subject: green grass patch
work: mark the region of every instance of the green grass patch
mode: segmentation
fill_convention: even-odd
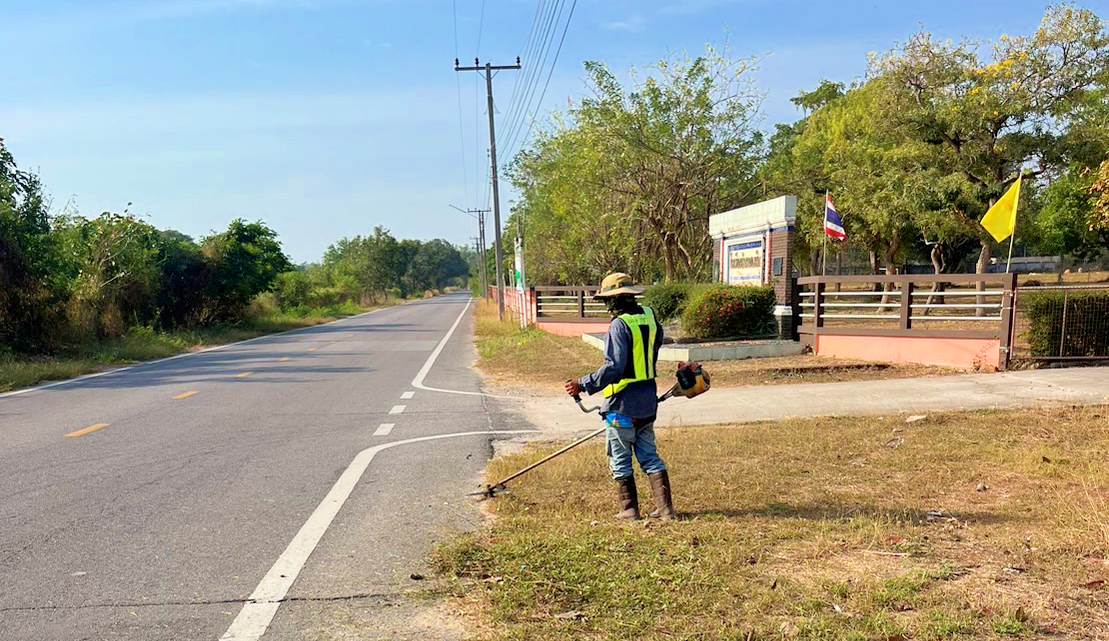
[[[320,324],[367,310],[352,303],[328,307],[287,312],[272,311],[245,320],[240,323],[192,329],[165,331],[144,327],[132,327],[125,336],[72,346],[57,354],[46,356],[29,356],[0,353],[0,393],[49,381],[67,379],[117,366],[162,358],[215,345],[236,342],[263,335]]]

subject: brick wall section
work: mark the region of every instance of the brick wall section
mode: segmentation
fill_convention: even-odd
[[[783,229],[783,230],[771,232],[770,248],[771,280],[775,292],[778,305],[792,305],[796,294],[794,282],[792,278],[793,265],[794,233]],[[793,331],[793,319],[789,317],[783,317],[779,332],[783,338],[791,336]],[[782,274],[773,276],[773,262],[778,258],[782,259]]]

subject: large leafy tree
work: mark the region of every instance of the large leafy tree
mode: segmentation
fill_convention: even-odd
[[[443,287],[451,280],[466,276],[469,271],[468,265],[457,249],[447,241],[440,239],[436,239],[422,243],[408,265],[406,272],[406,277],[413,287],[419,289],[430,289]]]
[[[58,319],[56,304],[63,287],[59,266],[59,255],[51,230],[47,208],[39,179],[35,174],[18,169],[12,155],[0,138],[0,345],[20,350],[38,349],[47,345]]]
[[[993,46],[992,60],[982,62],[975,42],[953,44],[935,41],[928,33],[918,33],[904,46],[872,61],[871,76],[886,78],[893,89],[888,114],[920,140],[934,147],[938,154],[932,164],[946,193],[947,227],[979,241],[978,271],[984,271],[991,255],[993,241],[976,222],[1021,170],[1043,182],[1063,171],[1059,150],[1064,147],[1068,127],[1081,114],[1091,92],[1098,91],[1109,63],[1109,41],[1103,21],[1092,12],[1068,6],[1050,7],[1036,33],[1027,37],[1002,36]]]
[[[661,61],[646,76],[633,72],[625,85],[603,63],[586,62],[586,72],[593,95],[556,122],[556,128],[520,156],[512,177],[524,196],[515,213],[524,220],[530,274],[562,281],[595,281],[603,272],[617,267],[643,278],[694,279],[708,276],[712,247],[707,234],[708,216],[746,202],[756,192],[753,175],[762,150],[762,138],[752,126],[759,101],[748,83],[752,64],[750,60],[734,60],[711,49],[702,56]]]
[[[113,336],[121,334],[134,322],[150,322],[156,313],[155,300],[160,283],[158,263],[158,233],[153,227],[126,212],[119,214],[106,212],[93,219],[74,217],[59,220],[58,233],[71,267],[71,280],[68,311],[72,327],[82,336]]]
[[[211,310],[212,317],[219,319],[234,319],[240,316],[250,301],[257,295],[270,289],[280,273],[287,271],[292,267],[282,248],[275,231],[260,221],[249,223],[241,219],[236,219],[230,223],[226,231],[206,237],[201,243],[203,255],[213,265],[210,292],[214,306]]]

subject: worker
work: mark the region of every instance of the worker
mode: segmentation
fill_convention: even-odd
[[[658,453],[653,426],[657,412],[656,364],[663,339],[663,329],[650,308],[640,306],[635,297],[645,290],[635,285],[632,277],[623,273],[612,273],[604,278],[594,298],[605,302],[612,319],[605,342],[604,363],[598,370],[579,379],[565,381],[565,389],[570,396],[577,397],[584,391],[590,395],[602,391],[604,396],[601,414],[606,424],[606,445],[611,471],[616,483],[620,509],[617,518],[632,520],[639,518],[638,499],[632,461],[633,453],[641,469],[648,477],[656,506],[649,516],[669,520],[675,517],[666,465]]]

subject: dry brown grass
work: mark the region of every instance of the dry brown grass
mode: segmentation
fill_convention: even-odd
[[[1109,406],[1021,411],[938,414],[908,425],[903,418],[819,419],[731,427],[660,429],[660,447],[670,466],[680,522],[623,524],[612,521],[613,499],[601,443],[576,450],[520,479],[493,507],[497,517],[485,531],[441,548],[437,560],[446,574],[457,577],[458,598],[482,623],[475,635],[492,639],[763,639],[992,639],[1012,636],[1105,639],[1109,631]],[[499,477],[542,454],[534,450],[493,461],[488,477]]]
[[[521,330],[515,322],[497,320],[495,305],[481,301],[475,313],[475,339],[480,358],[478,366],[489,382],[500,387],[553,393],[561,390],[563,381],[572,377],[578,377],[597,368],[602,363],[602,353],[575,337],[556,336],[536,329]],[[768,384],[811,383],[898,378],[957,373],[953,369],[918,365],[878,363],[803,355],[785,357],[711,362],[706,364],[714,386],[725,387]],[[674,371],[677,363],[661,362],[658,368],[660,372]]]

